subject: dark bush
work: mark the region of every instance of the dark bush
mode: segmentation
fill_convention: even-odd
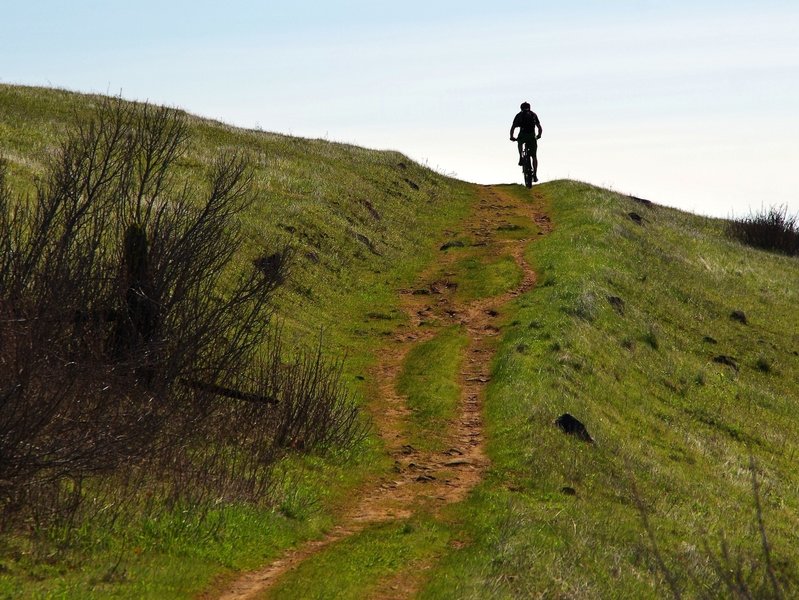
[[[741,219],[732,220],[728,226],[728,234],[733,238],[747,245],[768,250],[776,251],[789,255],[799,254],[799,226],[797,222],[797,216],[788,215],[786,206],[772,207]]]
[[[359,418],[357,407],[341,378],[341,364],[327,361],[323,358],[321,341],[315,349],[300,349],[286,363],[280,362],[284,354],[279,338],[271,346],[271,353],[261,365],[258,390],[274,395],[279,400],[273,412],[274,426],[273,445],[277,448],[289,448],[311,450],[323,450],[334,447],[346,447],[365,434],[364,424]]]
[[[269,249],[237,278],[229,266],[242,241],[238,216],[253,200],[251,171],[245,158],[233,151],[219,155],[200,186],[180,179],[175,169],[187,147],[188,131],[185,117],[177,111],[108,99],[102,102],[92,118],[78,123],[53,156],[38,184],[35,198],[11,198],[0,162],[0,514],[5,520],[25,508],[29,514],[75,514],[84,480],[101,475],[139,488],[143,476],[165,497],[201,499],[209,495],[258,498],[268,489],[268,468],[283,446],[295,444],[300,437],[310,448],[358,438],[357,412],[339,384],[336,370],[326,366],[319,353],[300,356],[285,372],[281,363],[279,337],[272,336],[266,370],[257,371],[254,360],[269,339],[272,295],[286,277],[291,252],[287,248]]]

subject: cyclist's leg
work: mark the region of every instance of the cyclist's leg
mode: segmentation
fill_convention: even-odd
[[[538,166],[537,149],[537,143],[532,143],[530,149],[532,157],[532,161],[533,175],[537,181],[537,170]]]
[[[523,165],[524,145],[525,142],[521,138],[521,133],[520,136],[517,140],[518,149],[519,155],[519,166]]]

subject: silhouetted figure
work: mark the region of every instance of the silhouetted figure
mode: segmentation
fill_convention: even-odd
[[[537,157],[537,142],[543,132],[538,115],[531,110],[531,106],[528,102],[524,102],[520,106],[521,110],[514,118],[510,131],[510,141],[518,141],[519,161],[519,165],[523,166],[523,161],[524,145],[527,144],[530,153],[532,157],[533,173],[533,181],[538,182],[537,173],[538,160]],[[514,131],[518,127],[520,131],[518,137],[514,136]]]

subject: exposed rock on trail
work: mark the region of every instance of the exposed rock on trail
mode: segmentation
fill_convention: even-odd
[[[484,451],[482,408],[485,387],[490,378],[490,367],[500,329],[498,322],[502,307],[515,297],[532,289],[536,280],[535,274],[524,258],[525,249],[536,236],[552,229],[548,217],[536,211],[534,205],[494,187],[480,187],[480,200],[462,227],[463,233],[475,241],[471,246],[487,256],[511,256],[522,274],[520,283],[513,289],[492,297],[461,301],[457,297],[458,285],[437,279],[456,259],[457,253],[441,253],[416,287],[401,292],[402,308],[408,316],[408,323],[397,331],[381,351],[379,363],[370,375],[378,391],[370,406],[373,421],[393,462],[393,468],[378,481],[368,484],[339,519],[339,524],[322,539],[306,543],[260,570],[242,575],[220,597],[229,600],[260,597],[284,574],[317,553],[372,524],[409,517],[419,510],[435,515],[442,506],[462,500],[479,482],[489,462]],[[415,345],[431,339],[436,331],[428,325],[445,326],[459,325],[469,336],[463,366],[458,378],[460,397],[457,413],[444,435],[443,451],[420,450],[412,446],[406,435],[411,412],[404,397],[397,392],[397,381],[408,353]],[[402,578],[401,574],[378,586],[369,597],[396,598],[409,597],[421,583],[419,576]],[[524,238],[505,239],[493,224],[511,219],[525,219],[540,229]]]

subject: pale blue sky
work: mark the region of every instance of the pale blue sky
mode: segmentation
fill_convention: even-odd
[[[541,181],[569,176],[700,213],[727,216],[765,205],[784,204],[799,212],[799,189],[794,176],[799,160],[799,1],[623,1],[525,2],[446,0],[291,2],[130,1],[30,0],[25,3],[5,1],[0,22],[0,82],[54,86],[83,91],[121,93],[124,97],[168,104],[237,125],[401,151],[440,170],[480,183],[521,181],[513,146],[506,135],[520,102],[529,99],[545,127],[539,149]]]

